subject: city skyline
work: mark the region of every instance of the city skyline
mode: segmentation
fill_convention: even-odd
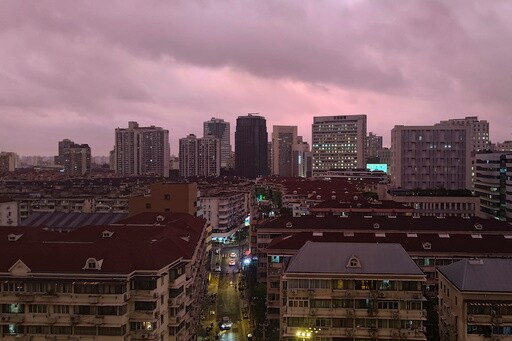
[[[512,52],[502,43],[512,36],[512,24],[508,19],[512,5],[505,1],[495,1],[484,6],[478,1],[414,1],[372,2],[366,1],[324,2],[310,6],[295,2],[265,3],[172,2],[148,5],[132,2],[102,4],[101,9],[84,2],[28,2],[0,3],[1,36],[0,73],[0,149],[24,155],[56,155],[56,142],[66,138],[89,143],[94,155],[107,155],[114,143],[114,129],[133,121],[169,129],[172,154],[177,155],[179,139],[189,134],[202,135],[202,123],[212,117],[222,118],[234,126],[237,117],[254,111],[267,118],[267,125],[298,125],[298,134],[311,144],[311,126],[314,116],[367,114],[368,130],[384,137],[384,145],[389,146],[391,129],[396,125],[430,125],[445,119],[475,116],[490,122],[490,136],[493,143],[512,139],[509,90],[511,80],[504,72]]]

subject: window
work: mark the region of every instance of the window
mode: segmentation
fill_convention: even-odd
[[[164,200],[170,200],[171,198],[170,194],[164,194]]]
[[[47,312],[47,307],[46,305],[38,304],[30,304],[29,307],[29,313],[40,314],[48,313]]]
[[[155,308],[156,310],[156,302],[154,301],[136,301],[135,304],[135,310],[138,311],[153,311]]]
[[[54,304],[53,309],[54,314],[69,314],[70,310],[70,306],[66,305],[55,305]]]
[[[151,209],[151,203],[146,203],[145,206],[146,209]]]
[[[19,304],[15,303],[17,304],[2,304],[2,307],[1,312],[4,313],[16,314],[20,313],[24,313],[24,306],[23,304]]]
[[[360,262],[358,258],[354,256],[352,256],[349,260],[347,266],[348,267],[353,268],[355,267],[360,268],[361,266]]]
[[[97,333],[97,329],[96,327],[82,326],[77,326],[75,327],[74,328],[74,334],[77,335],[96,335]]]
[[[12,292],[24,292],[25,290],[25,286],[23,282],[4,282],[3,285],[3,291]]]

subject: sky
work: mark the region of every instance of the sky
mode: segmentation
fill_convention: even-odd
[[[394,0],[241,1],[237,0],[109,1],[8,1],[0,1],[0,150],[16,152],[20,155],[56,155],[58,141],[67,138],[91,145],[93,155],[107,155],[114,145],[114,128],[127,126],[129,121],[137,121],[142,125],[157,125],[169,130],[172,154],[177,154],[178,139],[192,133],[202,137],[202,122],[216,116],[229,121],[233,133],[237,116],[258,112],[266,118],[269,138],[273,125],[297,125],[300,134],[310,143],[313,116],[363,114],[368,115],[368,130],[384,136],[384,145],[389,145],[390,132],[394,125],[430,125],[444,119],[477,116],[490,122],[492,142],[512,140],[512,19],[512,0],[452,0],[448,1]]]

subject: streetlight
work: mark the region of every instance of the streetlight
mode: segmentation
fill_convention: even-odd
[[[312,339],[316,333],[317,335],[317,333],[322,330],[319,328],[311,328],[311,327],[304,330],[298,330],[296,333],[297,338],[302,339],[300,340],[304,341],[308,339]]]

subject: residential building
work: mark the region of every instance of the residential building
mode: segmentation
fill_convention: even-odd
[[[179,140],[180,174],[181,177],[213,177],[220,176],[221,162],[220,156],[221,158],[220,140],[212,136],[207,136],[203,138],[197,138],[193,133]]]
[[[495,151],[500,152],[512,152],[512,141],[505,141],[501,143],[497,143],[496,146]]]
[[[160,127],[151,126],[147,127],[139,127],[138,122],[129,122],[128,128],[116,128],[115,133],[115,145],[114,149],[115,159],[115,174],[132,176],[149,175],[166,177],[169,176],[169,161],[170,157],[169,132]]]
[[[229,238],[238,230],[244,226],[244,221],[249,213],[249,202],[248,193],[233,191],[224,191],[208,195],[202,195],[200,199],[200,204],[203,211],[203,216],[212,228],[212,240],[217,240],[221,241]]]
[[[222,119],[212,117],[210,121],[205,121],[203,124],[203,137],[212,136],[220,140],[220,168],[229,168],[229,160],[231,152],[230,135],[230,123],[226,122]]]
[[[293,176],[293,151],[297,141],[297,126],[287,126],[273,125],[271,146],[272,154],[272,174],[284,177],[289,177]]]
[[[365,144],[367,121],[366,115],[344,115],[342,116],[328,116],[314,117],[312,128],[312,176],[315,177],[321,176],[330,170],[344,170],[365,167]]]
[[[407,189],[432,189],[436,188],[455,189],[471,189],[472,185],[471,178],[471,154],[472,146],[471,130],[466,126],[439,125],[429,126],[406,126],[398,125],[393,128],[391,135],[391,154],[392,158],[391,177],[391,183],[396,187]]]
[[[295,340],[306,332],[324,340],[355,340],[382,339],[426,340],[424,325],[426,313],[423,309],[422,285],[425,280],[424,274],[399,244],[342,243],[320,242],[306,242],[289,263],[281,277],[279,285],[282,295],[281,340]]]
[[[369,132],[366,138],[365,144],[366,146],[365,158],[373,157],[377,157],[378,155],[378,151],[382,149],[383,149],[383,137],[375,134],[373,132]]]
[[[19,222],[19,217],[18,206],[17,202],[12,199],[8,197],[0,197],[0,226],[17,226]]]
[[[478,116],[470,116],[462,119],[450,119],[439,123],[436,125],[444,125],[458,127],[462,127],[466,126],[469,127],[471,134],[471,142],[470,147],[472,152],[476,152],[490,149],[489,130],[489,125],[488,121],[484,120],[478,120]]]
[[[510,270],[512,266],[512,259],[483,258],[479,259],[465,259],[438,269],[439,277],[439,320],[440,340],[445,341],[512,340],[512,274]]]
[[[145,212],[161,212],[184,213],[196,216],[202,215],[198,199],[199,193],[196,182],[191,183],[156,183],[150,185],[150,193],[145,195],[134,196],[129,199],[129,212],[130,216]]]
[[[73,141],[69,139],[64,139],[58,142],[58,154],[55,158],[54,164],[56,165],[60,165],[64,166],[65,160],[65,151],[73,145],[75,145],[74,141]]]
[[[64,168],[64,173],[71,176],[83,176],[91,171],[91,149],[88,144],[73,144],[65,149],[62,156],[61,155]]]
[[[312,156],[309,145],[306,141],[303,141],[302,136],[297,136],[297,142],[293,145],[292,156],[292,177],[300,177],[304,178],[308,177],[308,173],[311,174],[311,158]]]
[[[266,176],[269,174],[268,159],[268,136],[265,118],[256,114],[249,114],[246,116],[238,116],[235,136],[235,168],[238,176],[253,179],[257,177]]]
[[[504,220],[512,220],[512,152],[499,152],[489,153],[480,153],[476,154],[475,193],[480,199],[480,207],[482,214],[486,217]]]
[[[19,158],[17,154],[12,152],[1,152],[0,155],[0,173],[9,172],[13,172],[18,166],[19,162]]]
[[[199,329],[206,291],[206,237],[208,230],[205,220],[183,214],[146,214],[126,221],[121,225],[84,227],[68,233],[60,233],[32,227],[0,228],[0,248],[3,252],[0,258],[0,278],[2,282],[0,298],[0,325],[3,341],[25,340],[42,341],[62,338],[91,339],[102,341],[126,339],[135,340],[195,340]]]

